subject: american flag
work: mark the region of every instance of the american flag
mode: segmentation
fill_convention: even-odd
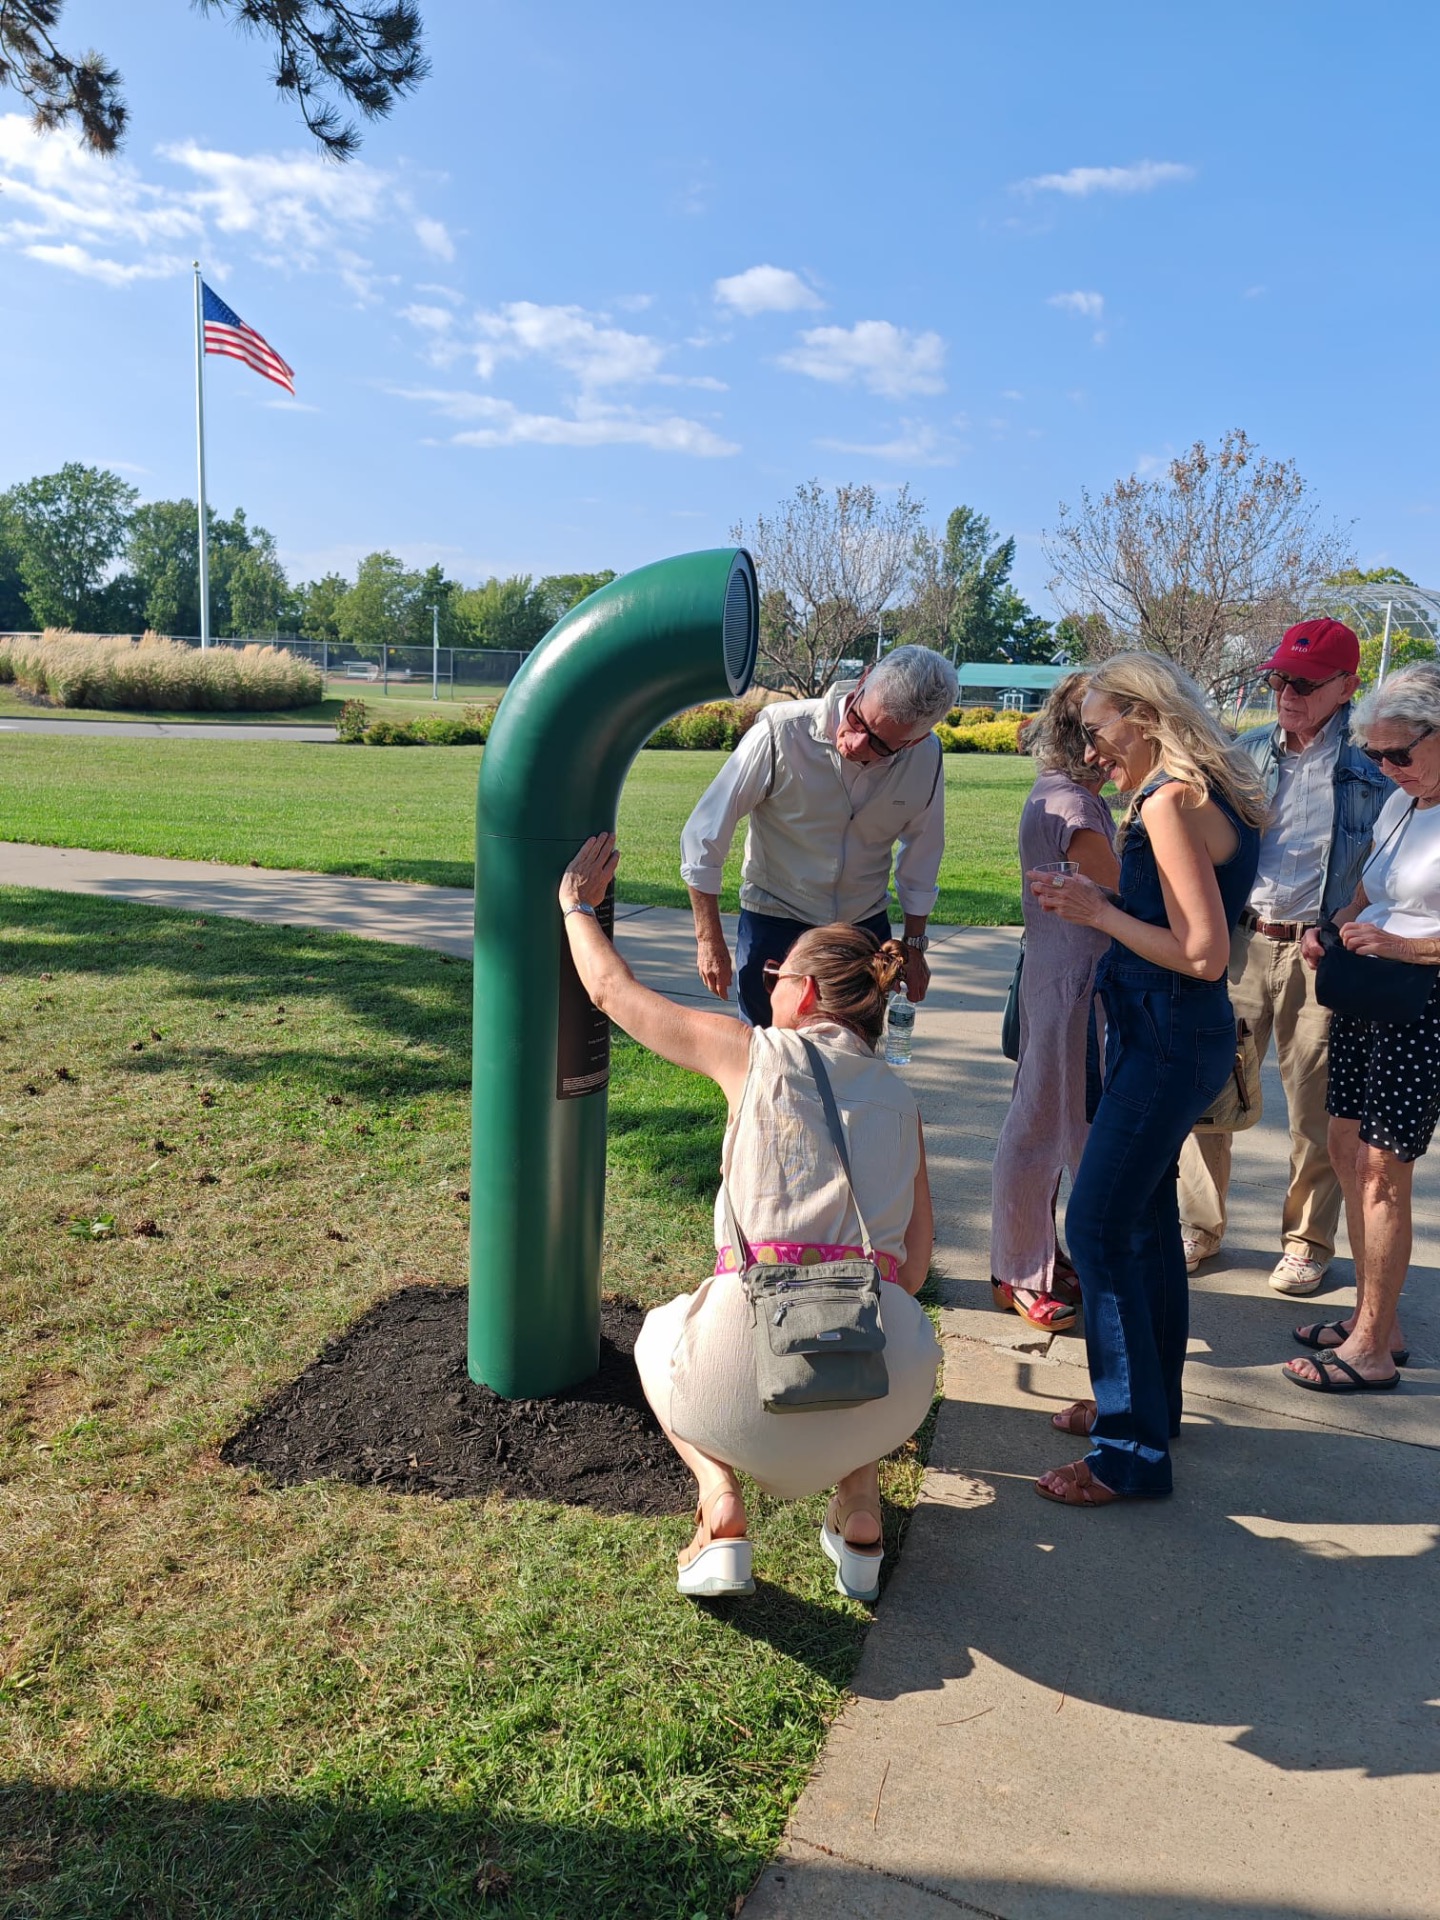
[[[293,371],[260,334],[248,325],[203,281],[203,332],[205,353],[237,358],[262,375],[294,394]]]

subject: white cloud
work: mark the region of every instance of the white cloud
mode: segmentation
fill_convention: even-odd
[[[1065,172],[1045,174],[1016,183],[1015,190],[1029,194],[1051,191],[1070,197],[1087,197],[1096,193],[1130,194],[1150,191],[1162,185],[1186,182],[1196,178],[1196,169],[1188,164],[1147,160],[1128,166],[1094,167],[1074,167]]]
[[[417,216],[414,228],[416,236],[424,250],[434,256],[450,263],[457,257],[454,243],[443,223],[430,217]]]
[[[272,399],[262,399],[259,403],[262,407],[273,410],[301,413],[318,413],[322,410],[317,406],[291,398],[276,398]]]
[[[38,135],[23,114],[0,115],[0,245],[12,246],[39,262],[116,287],[184,272],[194,254],[206,255],[208,278],[224,281],[224,253],[242,245],[253,260],[282,272],[335,273],[360,299],[373,299],[386,280],[354,243],[382,227],[404,226],[433,254],[450,259],[455,249],[442,224],[421,214],[393,174],[355,162],[341,168],[312,154],[234,154],[187,141],[158,148],[155,168],[91,155],[70,132]]]
[[[821,309],[825,303],[809,284],[795,272],[770,265],[757,265],[738,274],[717,279],[712,287],[715,301],[748,317],[764,312],[784,312]]]
[[[182,256],[157,255],[146,261],[126,265],[107,257],[93,254],[75,241],[62,244],[30,244],[22,248],[24,255],[48,265],[56,266],[113,287],[126,286],[140,279],[168,277],[182,270],[186,264]]]
[[[892,398],[944,391],[942,372],[946,344],[936,332],[914,334],[887,321],[861,321],[849,329],[836,326],[812,328],[801,333],[801,344],[778,357],[779,366],[831,384],[848,385],[857,382],[869,391]]]
[[[958,449],[944,441],[936,429],[924,423],[904,420],[898,434],[890,440],[877,443],[857,443],[824,438],[816,444],[827,451],[916,465],[935,466],[953,464]]]
[[[454,327],[455,315],[451,309],[416,303],[401,309],[399,317],[408,321],[420,330],[435,333],[447,333]]]
[[[1104,313],[1104,298],[1097,291],[1076,291],[1058,293],[1048,297],[1047,305],[1084,317],[1098,320]]]
[[[588,388],[637,383],[657,378],[670,347],[654,337],[606,325],[604,315],[594,316],[575,305],[549,306],[521,300],[475,315],[476,336],[472,344],[477,374],[488,381],[502,362],[535,358],[553,363]]]
[[[727,456],[739,451],[738,445],[723,439],[701,421],[581,398],[569,414],[528,412],[497,396],[460,391],[392,389],[398,397],[424,404],[442,415],[458,420],[480,422],[452,435],[451,444],[490,448],[523,445],[588,448],[610,445],[636,445],[658,451],[706,458]]]

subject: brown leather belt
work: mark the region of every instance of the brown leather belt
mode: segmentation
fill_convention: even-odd
[[[1256,932],[1278,942],[1293,942],[1299,939],[1308,929],[1310,923],[1273,923],[1261,921],[1247,909],[1240,917],[1240,924],[1243,930]]]

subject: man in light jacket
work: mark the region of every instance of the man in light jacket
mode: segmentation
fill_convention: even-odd
[[[891,938],[887,902],[893,857],[896,892],[904,919],[907,995],[922,1000],[929,983],[926,925],[938,894],[936,882],[944,847],[943,755],[933,729],[956,702],[956,671],[940,654],[923,647],[902,645],[855,682],[834,686],[824,697],[766,706],[695,807],[681,835],[682,871],[694,910],[699,974],[716,997],[728,997],[733,967],[721,925],[719,903],[723,867],[739,820],[749,817],[742,872],[736,980],[741,1017],[754,1026],[770,1024],[769,993],[762,974],[767,961],[780,962],[805,929],[841,920],[865,927],[881,941]]]
[[[1282,1253],[1268,1284],[1287,1296],[1316,1292],[1333,1253],[1342,1196],[1327,1147],[1328,1012],[1315,998],[1315,972],[1301,961],[1300,940],[1305,930],[1350,902],[1370,846],[1374,822],[1392,784],[1349,740],[1350,703],[1358,685],[1359,643],[1351,628],[1333,619],[1315,619],[1289,628],[1263,672],[1277,698],[1278,722],[1249,730],[1237,742],[1254,760],[1272,796],[1272,815],[1263,837],[1256,881],[1233,937],[1228,976],[1234,1015],[1250,1024],[1263,1060],[1273,1033],[1288,1110],[1291,1138],[1290,1178],[1281,1218]],[[1192,1269],[1219,1249],[1226,1228],[1232,1135],[1191,1135],[1180,1158],[1180,1204],[1187,1268]]]

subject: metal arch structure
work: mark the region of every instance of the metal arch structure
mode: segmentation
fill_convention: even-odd
[[[1314,597],[1315,610],[1344,620],[1364,638],[1378,637],[1384,630],[1387,604],[1391,609],[1391,633],[1405,630],[1440,647],[1440,590],[1411,586],[1396,582],[1329,586],[1319,589]]]

